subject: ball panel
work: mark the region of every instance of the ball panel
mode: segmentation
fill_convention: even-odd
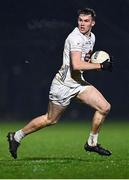
[[[93,53],[91,57],[91,62],[94,63],[101,63],[107,60],[107,58],[110,62],[110,57],[108,53],[104,51],[97,51]]]

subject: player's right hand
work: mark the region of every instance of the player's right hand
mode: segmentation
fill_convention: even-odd
[[[103,70],[110,71],[111,72],[113,67],[112,62],[112,60],[108,61],[110,60],[108,59],[102,63],[100,63],[101,69]]]

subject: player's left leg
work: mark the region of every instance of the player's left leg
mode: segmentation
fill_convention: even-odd
[[[87,86],[86,90],[85,90],[79,94],[78,94],[77,98],[83,102],[84,103],[90,106],[96,110],[93,117],[92,121],[92,125],[91,130],[88,141],[85,146],[85,149],[89,151],[94,151],[102,155],[111,155],[111,152],[99,146],[97,140],[98,142],[98,134],[101,126],[104,120],[109,112],[111,107],[110,105],[100,92],[94,87],[92,86]]]

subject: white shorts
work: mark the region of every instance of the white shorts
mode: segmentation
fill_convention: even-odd
[[[83,85],[77,84],[77,86],[75,87],[69,87],[65,85],[60,83],[58,80],[54,79],[50,88],[49,97],[49,98],[53,103],[57,105],[66,106],[70,104],[71,99],[77,95],[85,90],[90,84],[87,83],[87,85]]]

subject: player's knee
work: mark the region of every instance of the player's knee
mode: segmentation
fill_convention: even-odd
[[[57,123],[59,121],[55,120],[51,122],[51,125],[53,125]]]
[[[103,105],[102,110],[103,115],[104,114],[108,114],[111,108],[111,107],[110,103],[105,103],[105,105]]]
[[[57,119],[56,119],[52,117],[50,117],[47,115],[46,121],[46,125],[49,125],[47,126],[52,125],[53,125],[57,123]]]
[[[47,126],[56,124],[57,122],[57,121],[52,119],[48,119],[47,122],[46,126],[47,124]]]

